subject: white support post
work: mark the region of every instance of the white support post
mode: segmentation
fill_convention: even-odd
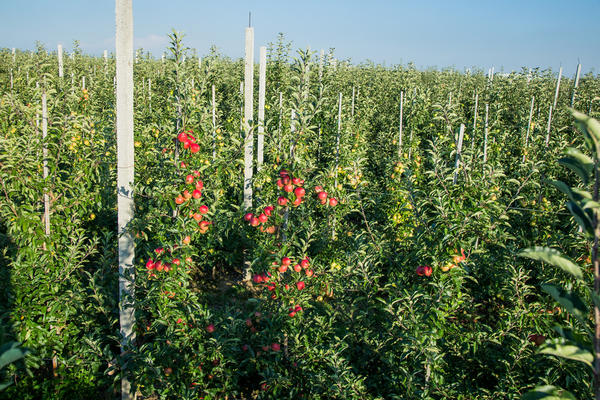
[[[355,88],[353,85],[352,90],[352,94],[351,111],[351,116],[354,117],[355,99]]]
[[[264,125],[265,113],[265,104],[266,82],[266,47],[261,45],[260,49],[259,62],[259,93],[258,116],[258,130],[257,153],[257,170],[260,171],[264,160],[264,155],[263,151],[264,143],[264,133],[265,129]]]
[[[478,104],[478,94],[476,90],[475,92],[475,102],[474,109],[473,126],[471,142],[471,150],[473,149],[474,145],[477,124]]]
[[[134,97],[133,84],[133,23],[132,0],[116,0],[116,79],[117,83],[116,104],[117,162],[118,224],[119,284],[119,302],[121,345],[121,354],[125,355],[135,343],[134,283],[135,275],[134,258],[135,254],[133,234],[130,230],[129,225],[134,215],[134,200],[133,196],[134,176],[134,126],[133,101]],[[128,375],[128,371],[122,365],[121,374],[121,398],[129,400],[135,398],[135,388],[132,388]]]
[[[109,51],[105,50],[103,52],[104,63],[107,64],[108,60],[108,52]]]
[[[291,111],[290,122],[290,131],[291,135],[290,142],[290,158],[292,161],[294,157],[295,143],[295,137],[296,127],[295,123],[296,117],[296,112],[293,108]]]
[[[578,63],[577,67],[576,72],[573,89],[572,94],[572,96],[570,106],[573,108],[576,95],[576,92],[579,85],[580,74],[581,70],[581,63]]]
[[[526,156],[526,152],[528,145],[528,141],[530,133],[532,120],[533,111],[535,99],[535,96],[532,96],[531,102],[530,111],[529,115],[525,141],[523,159],[522,157],[522,162],[525,162]]]
[[[279,92],[279,109],[278,130],[278,156],[280,155],[281,149],[281,137],[282,125],[283,111],[282,96],[282,92]]]
[[[403,128],[403,91],[401,91],[400,96],[400,103],[399,124],[399,129],[398,150],[398,159],[401,160],[402,158],[401,152],[402,150]]]
[[[86,89],[86,78],[84,75],[82,78],[82,89]]]
[[[318,69],[319,82],[321,83],[323,76],[324,57],[325,57],[324,53],[324,49],[322,49],[320,50],[319,61],[319,71]]]
[[[216,95],[215,86],[213,83],[212,88],[212,120],[213,130],[212,134],[213,138],[213,149],[212,153],[213,159],[213,163],[216,158]]]
[[[552,109],[556,109],[558,99],[559,95],[560,86],[562,75],[563,69],[562,65],[559,69],[559,72],[557,80],[556,89],[554,100],[552,107]]]
[[[202,58],[200,55],[198,58],[198,65],[200,72],[202,69]]]
[[[149,111],[152,112],[152,102],[151,104],[152,97],[151,82],[152,84],[150,77],[148,80],[148,91],[149,107]]]
[[[16,49],[14,48],[12,48],[12,62],[15,63],[16,61]]]
[[[58,70],[59,78],[62,78],[63,76],[63,48],[62,44],[58,44],[57,48],[58,56]]]
[[[240,105],[240,131],[244,133],[244,81],[240,81],[240,100],[241,98]]]
[[[545,143],[545,145],[546,149],[549,145],[550,135],[552,116],[553,107],[552,104],[549,108],[548,122],[547,125],[547,133]]]
[[[13,87],[13,73],[11,68],[10,70],[10,88],[12,91]]]
[[[340,91],[338,99],[338,121],[336,141],[336,147],[335,170],[335,186],[337,190],[338,183],[338,174],[339,160],[340,146],[341,124],[342,101],[342,94]]]
[[[46,93],[47,92],[43,91],[42,96],[42,141],[43,151],[43,176],[45,189],[44,190],[44,220],[45,232],[46,236],[50,236],[50,205],[49,196],[47,190],[47,180],[49,171],[48,168],[48,151],[46,141],[48,129],[48,123],[47,100]]]
[[[243,197],[243,209],[248,211],[252,206],[252,188],[253,166],[253,142],[254,138],[252,126],[253,122],[253,101],[254,49],[254,29],[248,26],[245,31],[245,62],[244,85],[244,128],[245,132],[244,149],[244,174]]]
[[[456,184],[457,182],[458,169],[460,165],[460,163],[463,141],[465,128],[465,124],[461,124],[460,127],[457,145],[457,148],[455,162],[455,169],[453,179],[453,184]]]
[[[484,168],[487,161],[487,153],[488,133],[488,122],[489,110],[489,106],[486,102],[485,107],[485,112],[484,133],[484,147],[483,160]]]

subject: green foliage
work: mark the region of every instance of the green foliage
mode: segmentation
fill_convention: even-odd
[[[597,202],[587,188],[594,182],[600,131],[595,121],[575,112],[583,137],[575,136],[567,109],[572,89],[564,80],[553,119],[549,147],[545,147],[546,105],[553,100],[556,79],[551,71],[522,71],[488,81],[483,71],[417,70],[412,64],[387,67],[336,60],[332,49],[322,58],[308,49],[292,54],[290,45],[281,34],[270,47],[268,59],[264,166],[255,175],[252,214],[257,217],[274,207],[266,222],[251,227],[242,211],[243,136],[241,131],[243,60],[230,60],[213,48],[199,63],[179,32],[171,32],[168,58],[154,60],[140,48],[135,66],[135,218],[130,227],[136,239],[136,350],[121,355],[118,322],[116,211],[116,147],[114,131],[114,59],[89,57],[76,46],[74,59],[65,58],[65,79],[57,78],[56,54],[48,54],[40,43],[35,53],[0,51],[0,138],[0,207],[0,315],[7,343],[22,343],[31,353],[1,370],[15,383],[2,392],[1,398],[117,398],[122,367],[130,371],[138,394],[145,398],[477,399],[517,398],[544,379],[528,398],[590,398],[590,369],[572,367],[591,362],[589,313],[597,296],[587,288]],[[574,107],[596,110],[600,86],[594,75],[581,79]],[[284,190],[277,183],[284,168],[305,190],[304,197]],[[48,94],[48,138],[41,140],[41,90]],[[531,96],[537,100],[528,145],[523,146]],[[243,282],[244,260],[255,274],[269,277],[269,282]],[[404,92],[403,145],[398,152],[399,98]],[[460,167],[455,169],[459,124],[466,124]],[[176,136],[182,132],[192,135],[198,147],[193,154]],[[50,235],[44,231],[44,193],[49,195]],[[484,163],[484,104],[488,104],[488,141]],[[43,146],[48,147],[48,178],[43,178]],[[338,157],[338,98],[342,94]],[[202,180],[201,197],[186,199],[197,187]],[[289,267],[280,269],[284,256],[291,258]],[[327,193],[324,205],[318,197],[319,190]],[[564,193],[571,214],[563,212]],[[78,85],[86,76],[86,91]]]

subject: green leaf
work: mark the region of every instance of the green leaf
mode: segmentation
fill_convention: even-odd
[[[571,108],[570,110],[575,119],[575,124],[582,133],[589,150],[594,152],[598,147],[598,143],[600,140],[600,125],[597,120],[593,119],[586,115]]]
[[[28,352],[28,350],[18,347],[20,343],[14,342],[10,342],[8,349],[2,351],[0,355],[0,369],[4,368],[5,366],[18,360],[24,357]]]
[[[593,364],[594,356],[590,350],[579,343],[562,338],[555,338],[557,339],[548,340],[540,347],[540,353],[552,355],[585,363],[588,366],[593,369]]]
[[[567,156],[562,158],[558,160],[558,163],[570,169],[580,177],[585,185],[589,184],[590,176],[593,170],[593,163],[592,159],[587,156],[577,149],[573,148],[570,148],[566,150]]]
[[[566,205],[572,215],[582,229],[588,236],[590,238],[594,238],[594,229],[588,214],[580,207],[580,205],[572,201],[568,201]],[[586,210],[591,211],[591,208]]]
[[[550,385],[545,386],[539,386],[535,388],[531,391],[526,393],[522,396],[522,400],[542,400],[540,399],[549,400],[576,400],[573,394],[561,388]]]
[[[518,253],[519,256],[545,262],[560,268],[564,271],[572,275],[579,280],[583,280],[583,275],[580,268],[573,260],[554,249],[545,247],[536,246],[536,247],[525,249]]]
[[[570,313],[574,316],[585,326],[587,326],[586,321],[588,317],[588,309],[585,303],[581,300],[579,296],[573,292],[556,286],[551,284],[542,284],[541,286],[544,291],[550,295]]]

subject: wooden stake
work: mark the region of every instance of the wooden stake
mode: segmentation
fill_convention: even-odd
[[[133,25],[132,0],[116,0],[116,72],[117,86],[116,109],[117,153],[118,233],[119,273],[119,298],[121,349],[122,355],[128,353],[130,348],[134,346],[135,339],[134,286],[135,273],[134,260],[134,238],[128,227],[134,215],[134,201],[133,197],[134,175],[134,150],[133,135],[134,125],[133,102],[134,95],[133,86]],[[131,386],[127,371],[123,364],[121,379],[121,398],[129,400],[135,398],[135,390]]]
[[[262,167],[264,157],[263,153],[264,141],[264,133],[265,103],[266,81],[266,47],[261,45],[259,52],[259,93],[258,116],[258,130],[257,153],[257,171],[260,171]]]
[[[461,124],[460,127],[457,145],[457,148],[455,162],[455,169],[453,179],[453,184],[456,184],[457,182],[458,169],[460,164],[461,154],[462,149],[465,126],[464,124]]]

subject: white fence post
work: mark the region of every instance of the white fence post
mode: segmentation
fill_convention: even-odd
[[[133,25],[132,0],[116,0],[116,77],[117,85],[116,108],[117,156],[118,229],[119,267],[119,298],[121,349],[122,355],[128,352],[129,348],[134,345],[135,338],[134,287],[135,272],[134,261],[134,238],[128,226],[134,215],[133,185],[134,181],[134,155],[133,130],[134,126],[133,101],[134,96],[133,85]],[[129,399],[135,398],[135,389],[132,389],[127,372],[121,368],[121,399]]]

